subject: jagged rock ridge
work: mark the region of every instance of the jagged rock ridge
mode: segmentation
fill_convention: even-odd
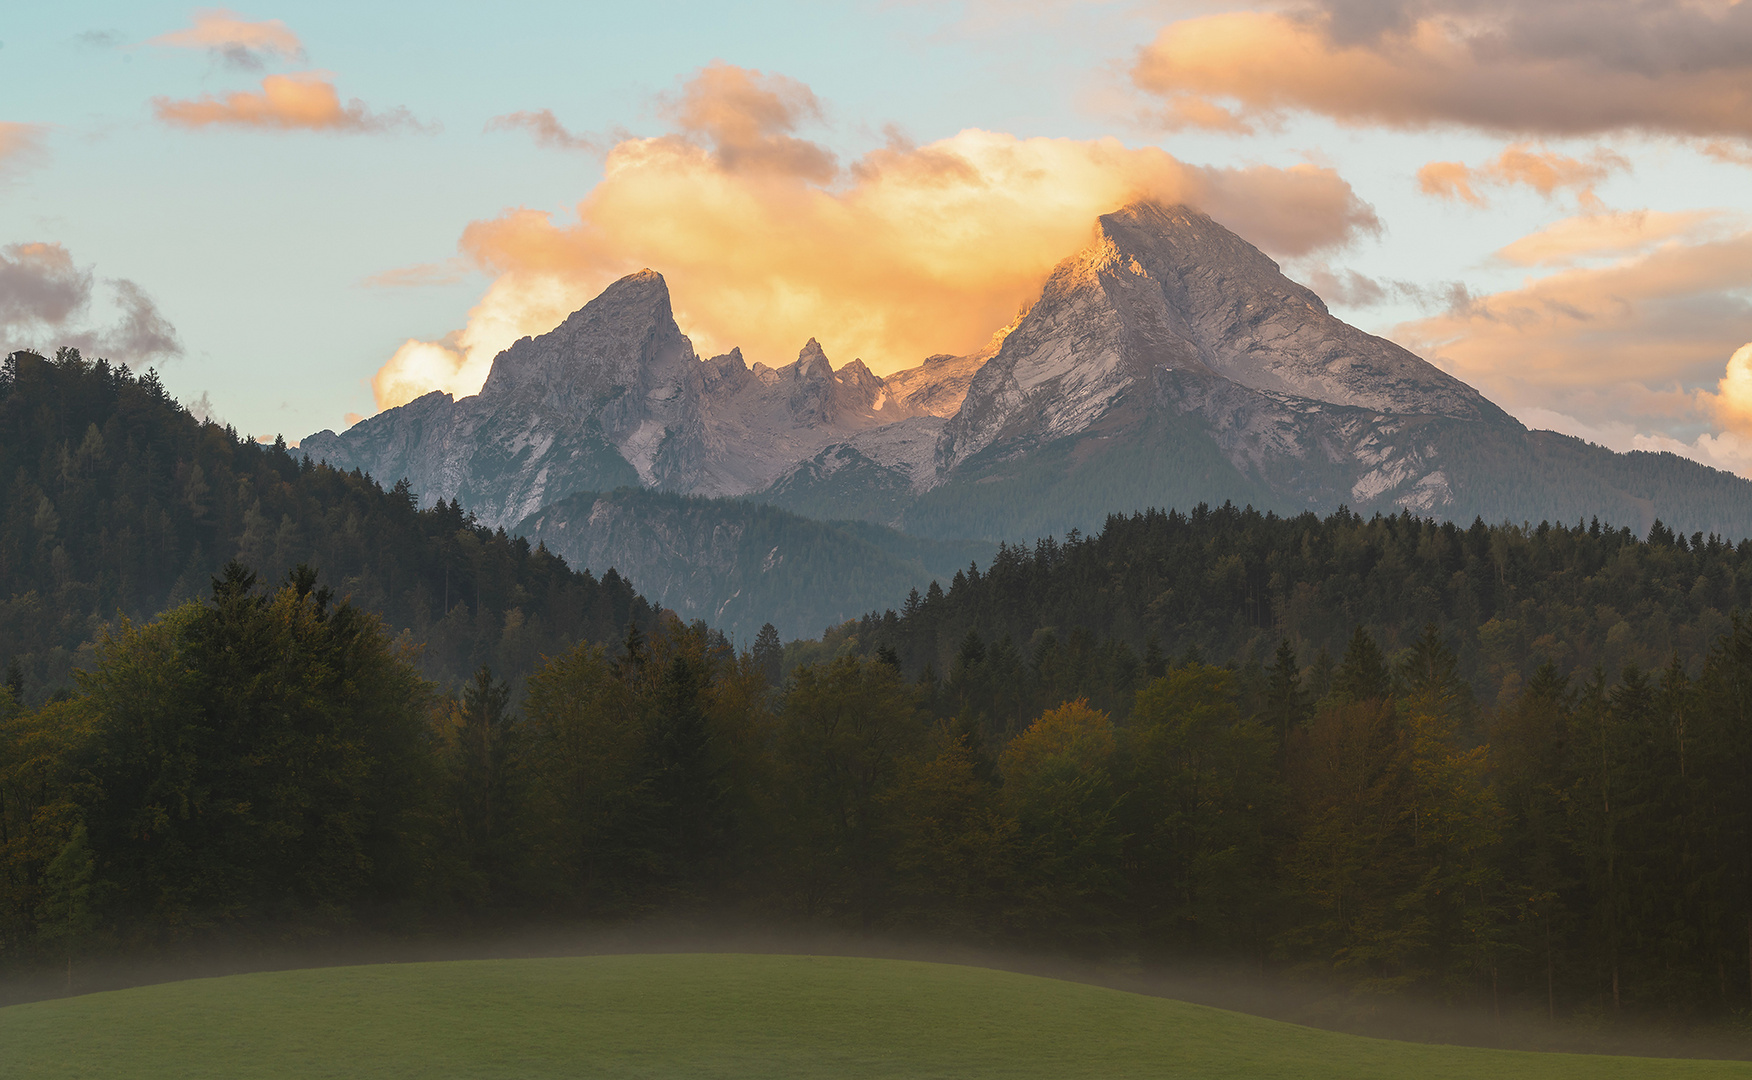
[[[1099,218],[1090,244],[1057,266],[1038,297],[982,350],[878,378],[856,359],[836,371],[813,339],[787,366],[748,365],[739,350],[701,361],[675,323],[663,277],[648,270],[619,281],[549,334],[521,340],[501,354],[480,394],[458,400],[436,393],[363,422],[339,437],[328,431],[304,441],[307,453],[387,479],[406,476],[427,500],[457,497],[487,523],[510,527],[570,494],[628,486],[699,495],[752,497],[816,518],[860,518],[938,537],[1016,538],[1097,524],[1107,512],[1228,499],[1285,511],[1337,507],[1532,521],[1580,506],[1642,526],[1655,513],[1693,528],[1752,533],[1752,487],[1699,466],[1676,466],[1710,495],[1682,504],[1649,488],[1643,464],[1546,433],[1531,433],[1470,387],[1394,344],[1346,325],[1260,251],[1196,210],[1142,203]]]

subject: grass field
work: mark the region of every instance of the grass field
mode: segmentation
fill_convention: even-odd
[[[1417,1078],[1421,1080],[1752,1078],[1752,1063],[1620,1058],[1452,1048],[1361,1038],[1087,985],[970,967],[847,958],[719,954],[676,954],[437,963],[315,969],[187,981],[0,1008],[0,1077],[257,1078],[827,1077],[1258,1078]]]

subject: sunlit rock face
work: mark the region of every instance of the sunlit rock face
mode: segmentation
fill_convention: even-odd
[[[576,491],[635,486],[706,495],[740,495],[761,489],[822,448],[930,411],[934,402],[932,380],[910,372],[906,392],[926,397],[918,408],[903,402],[858,359],[835,370],[817,342],[808,341],[795,362],[776,368],[745,362],[739,350],[702,361],[675,322],[663,276],[648,270],[622,278],[548,334],[520,340],[498,356],[480,394],[457,400],[437,392],[369,419],[340,435],[326,431],[303,441],[303,452],[345,468],[360,468],[387,483],[405,476],[426,503],[457,498],[488,525],[513,525],[547,504]],[[953,364],[938,366],[949,381],[965,373]]]
[[[1518,521],[1597,514],[1646,528],[1651,515],[1741,536],[1748,528],[1711,508],[1752,504],[1742,483],[1700,468],[1611,453],[1545,432],[1529,432],[1474,390],[1397,345],[1346,325],[1255,247],[1192,208],[1139,203],[1099,218],[1088,246],[1063,261],[1019,316],[974,354],[933,356],[915,368],[879,378],[855,358],[836,370],[813,339],[784,367],[746,362],[739,350],[702,360],[675,322],[664,278],[649,269],[620,280],[550,333],[520,341],[499,355],[480,394],[458,400],[437,392],[363,422],[341,435],[326,431],[303,441],[311,457],[367,471],[387,484],[405,475],[425,502],[456,497],[488,525],[511,527],[572,494],[630,487],[694,495],[752,497],[816,519],[862,519],[933,537],[1021,539],[1099,525],[1107,513],[1230,501],[1283,512],[1337,508]],[[1677,482],[1698,492],[1691,506],[1661,494]]]

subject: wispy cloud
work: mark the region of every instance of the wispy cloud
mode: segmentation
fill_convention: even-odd
[[[224,8],[196,10],[189,27],[152,38],[146,43],[163,47],[206,51],[217,59],[231,66],[247,70],[260,70],[269,58],[297,62],[304,60],[305,53],[302,42],[281,20],[250,21]]]
[[[1566,190],[1573,193],[1579,206],[1592,210],[1602,207],[1594,188],[1614,172],[1628,170],[1631,162],[1622,155],[1602,147],[1583,159],[1519,144],[1508,147],[1486,164],[1475,167],[1452,161],[1432,162],[1422,167],[1416,176],[1424,194],[1486,206],[1486,201],[1479,188],[1525,186],[1548,198]]]
[[[549,108],[532,111],[520,111],[492,117],[484,127],[485,132],[523,130],[529,132],[537,145],[550,148],[598,153],[606,149],[606,145],[595,137],[585,134],[571,132],[561,124]]]
[[[1725,360],[1746,340],[1752,321],[1752,232],[1685,231],[1657,218],[1650,231],[1667,233],[1667,240],[1654,241],[1627,216],[1520,240],[1518,256],[1530,261],[1564,263],[1590,255],[1625,253],[1603,265],[1571,265],[1506,291],[1464,298],[1444,312],[1398,326],[1391,335],[1481,389],[1510,410],[1539,406],[1591,422],[1640,422],[1663,415],[1675,421],[1706,422],[1714,418]]]
[[[14,122],[0,122],[0,178],[41,163],[47,156],[45,141],[47,129],[44,125]]]
[[[350,133],[380,133],[403,129],[422,130],[426,128],[403,107],[374,113],[356,98],[343,105],[334,84],[325,72],[307,72],[285,75],[271,75],[263,78],[260,92],[235,92],[222,97],[207,95],[195,99],[175,100],[161,96],[151,102],[160,121],[181,128],[236,127],[264,130],[299,130]]]
[[[442,261],[390,269],[368,277],[361,282],[363,286],[377,288],[414,288],[453,284],[467,277],[474,270],[468,261],[457,256]]]

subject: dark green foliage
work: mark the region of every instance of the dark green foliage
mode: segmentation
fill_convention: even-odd
[[[1366,519],[1351,513],[1283,518],[1246,509],[1198,506],[1186,514],[1170,511],[1110,517],[1099,535],[1040,539],[1030,548],[1004,544],[984,570],[962,571],[900,612],[874,613],[834,630],[827,640],[872,654],[883,645],[895,649],[908,676],[953,670],[970,632],[988,644],[1009,638],[1026,660],[1019,690],[1031,715],[1077,695],[1119,715],[1128,708],[1138,672],[1165,656],[1237,664],[1249,695],[1282,642],[1311,664],[1304,685],[1315,701],[1331,694],[1380,696],[1389,666],[1433,627],[1454,654],[1454,675],[1479,703],[1510,697],[1548,660],[1564,675],[1633,663],[1662,669],[1676,653],[1693,671],[1737,607],[1752,606],[1752,539],[1733,545],[1714,535],[1641,541],[1627,529],[1552,524],[1461,527],[1402,515]],[[1367,688],[1334,683],[1355,675]],[[1360,653],[1359,630],[1374,646]],[[1343,675],[1329,657],[1345,657]]]
[[[1390,689],[1390,678],[1386,663],[1372,636],[1360,625],[1354,631],[1343,658],[1335,672],[1328,697],[1336,703],[1355,703],[1383,700],[1388,696]]]
[[[777,685],[781,679],[783,659],[783,646],[775,627],[769,622],[761,627],[756,637],[751,651],[756,666],[769,685]]]
[[[142,377],[64,349],[54,362],[28,353],[13,353],[0,380],[0,482],[6,485],[0,519],[0,655],[15,663],[28,700],[41,701],[68,684],[78,649],[119,613],[139,621],[204,593],[208,579],[234,557],[273,580],[302,562],[322,567],[328,585],[355,607],[382,615],[393,633],[406,629],[422,647],[420,670],[447,685],[460,683],[487,664],[519,683],[544,652],[553,653],[580,639],[610,639],[633,620],[650,622],[652,611],[612,569],[599,580],[520,540],[475,525],[454,502],[421,512],[404,482],[385,492],[370,477],[339,472],[193,418],[168,397],[153,373]]]
[[[109,931],[124,942],[188,936],[210,927],[271,922],[287,929],[336,923],[354,912],[397,902],[415,887],[409,840],[430,787],[425,716],[429,688],[384,635],[376,618],[331,598],[302,567],[278,591],[257,591],[253,574],[234,563],[213,584],[211,603],[184,605],[159,622],[137,630],[127,623],[98,647],[94,668],[82,677],[82,705],[91,715],[91,739],[77,752],[85,785],[75,790],[98,881],[91,900]]]

